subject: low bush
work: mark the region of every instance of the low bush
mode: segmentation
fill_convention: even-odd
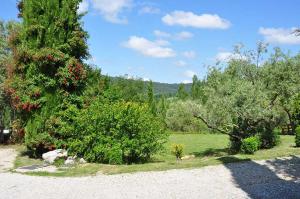
[[[296,135],[295,139],[296,147],[300,147],[300,127],[299,125],[296,129]]]
[[[183,156],[183,145],[179,144],[173,144],[172,147],[172,151],[171,149],[172,154],[173,154],[175,155],[177,160],[180,160]]]
[[[242,152],[248,154],[252,154],[258,150],[259,150],[260,144],[261,144],[260,141],[259,137],[255,136],[251,136],[253,137],[249,137],[242,140],[241,149]]]
[[[272,148],[280,143],[280,130],[276,128],[274,129],[267,129],[263,130],[260,134],[261,148],[263,148],[267,149]]]
[[[72,131],[69,134],[75,133],[75,135],[70,137],[67,142],[67,146],[69,153],[81,157],[90,162],[108,163],[111,164],[134,163],[143,162],[149,160],[152,155],[160,151],[164,148],[163,145],[167,139],[163,123],[160,119],[154,116],[149,110],[148,106],[138,103],[121,102],[113,103],[103,102],[97,99],[94,103],[80,113],[73,123],[76,124],[74,128],[68,128],[68,123],[63,129]]]

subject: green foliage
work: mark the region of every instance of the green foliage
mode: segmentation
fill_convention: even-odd
[[[55,159],[54,164],[56,167],[59,167],[64,165],[65,161],[64,157],[59,158]]]
[[[18,6],[22,23],[18,32],[11,34],[9,39],[13,57],[13,69],[7,68],[11,73],[8,79],[7,92],[10,97],[11,103],[26,132],[25,141],[26,146],[37,156],[41,153],[59,147],[66,147],[65,139],[71,136],[67,134],[62,134],[65,132],[62,126],[66,123],[74,126],[70,118],[66,118],[74,109],[78,112],[83,106],[83,99],[82,95],[85,89],[87,82],[87,69],[82,60],[87,58],[88,54],[86,41],[87,39],[87,33],[82,29],[80,20],[82,16],[77,13],[78,6],[81,0],[55,0],[51,1],[43,0],[38,1],[32,0],[21,0]]]
[[[266,128],[260,134],[261,148],[265,148],[267,149],[272,148],[280,143],[280,130],[277,128],[274,129]]]
[[[171,149],[172,154],[174,154],[177,160],[180,160],[183,156],[183,147],[184,149],[183,145],[179,144],[173,144],[172,147],[172,151]]]
[[[198,78],[195,74],[193,77],[193,81],[191,91],[191,96],[193,100],[197,100],[196,99],[200,100],[204,103],[206,100],[206,98],[204,94],[204,83],[200,80]]]
[[[300,147],[300,127],[299,125],[296,129],[296,134],[295,139],[296,147]]]
[[[69,136],[68,143],[69,152],[85,158],[88,162],[96,162],[116,164],[146,161],[154,154],[163,149],[163,143],[166,141],[167,135],[164,130],[161,120],[153,115],[147,106],[138,103],[128,102],[122,102],[112,103],[104,102],[100,100],[96,100],[91,106],[81,112],[72,122],[76,124],[75,129],[69,128],[69,123],[63,128],[67,131],[63,134],[71,134],[76,132],[76,136]]]
[[[126,101],[145,102],[146,102],[147,97],[146,96],[145,83],[140,79],[132,79],[127,76],[124,77],[110,78],[110,83],[108,88],[104,94],[107,99],[108,97],[110,101],[118,101],[122,100]]]
[[[190,132],[198,132],[202,131],[206,132],[207,131],[207,127],[201,122],[194,117],[194,115],[198,115],[198,114],[202,113],[203,110],[200,105],[193,101],[188,100],[186,101],[175,101],[170,103],[166,115],[166,121],[165,119],[168,128],[175,131]]]
[[[234,152],[240,150],[242,140],[250,136],[261,134],[263,148],[269,148],[274,146],[278,143],[276,133],[273,133],[274,128],[289,124],[293,125],[296,123],[292,117],[293,109],[292,103],[300,88],[299,69],[299,56],[292,57],[282,54],[279,50],[275,50],[275,54],[261,66],[257,65],[261,61],[262,53],[266,52],[265,45],[259,43],[257,51],[248,51],[242,52],[241,44],[236,48],[235,53],[240,56],[229,61],[227,67],[222,70],[216,67],[212,68],[209,73],[204,85],[204,93],[206,100],[202,101],[204,110],[200,115],[209,127],[226,134],[230,134],[231,148]]]
[[[177,97],[181,100],[183,100],[187,99],[188,95],[188,93],[185,89],[185,87],[183,83],[179,85],[177,93]]]
[[[148,85],[148,90],[147,88],[148,92],[147,94],[148,96],[148,104],[152,113],[156,115],[157,112],[156,101],[154,97],[153,84],[151,80]]]
[[[254,154],[254,152],[258,151],[260,146],[260,141],[259,137],[255,136],[251,136],[253,137],[249,137],[242,140],[241,149],[242,152],[248,154]]]
[[[166,120],[167,108],[166,100],[164,94],[160,99],[157,110],[158,115],[163,119],[164,122]]]
[[[11,21],[7,22],[4,22],[0,20],[0,129],[3,128],[7,128],[5,129],[11,128],[11,124],[13,119],[13,111],[10,105],[9,99],[5,91],[5,86],[7,79],[8,74],[9,76],[9,70],[7,70],[7,66],[11,65],[12,57],[11,49],[10,49],[8,41],[9,39],[9,35],[12,35],[14,31],[18,31],[18,28],[19,24],[15,22]]]

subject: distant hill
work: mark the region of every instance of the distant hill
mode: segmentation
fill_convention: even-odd
[[[177,92],[178,88],[180,84],[176,83],[171,84],[167,83],[153,82],[154,91],[155,95],[175,95]],[[187,92],[190,92],[192,84],[185,84],[185,88]]]
[[[172,96],[176,95],[177,91],[178,91],[179,83],[167,83],[153,82],[154,92],[155,95],[159,95]],[[144,82],[145,88],[149,82],[150,81],[142,81],[142,79],[127,78],[126,76],[122,77],[124,76],[116,77],[111,77],[110,75],[110,77],[112,81],[117,81],[115,80],[121,79],[131,81],[139,81]],[[185,86],[185,90],[190,93],[192,85],[191,83],[189,84],[184,84]]]

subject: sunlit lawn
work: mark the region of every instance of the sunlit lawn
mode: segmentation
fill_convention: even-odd
[[[178,133],[170,135],[169,141],[166,145],[166,149],[164,153],[155,156],[151,162],[144,164],[122,165],[111,165],[95,164],[79,165],[74,168],[66,169],[62,169],[60,173],[51,174],[45,173],[36,173],[33,175],[43,175],[66,176],[78,176],[89,175],[99,173],[111,174],[132,172],[166,170],[170,169],[189,168],[194,168],[223,163],[250,160],[269,159],[286,156],[295,155],[300,155],[300,149],[294,147],[294,136],[281,136],[281,144],[273,149],[265,150],[261,150],[252,155],[236,154],[238,155],[228,155],[227,148],[229,143],[228,136],[217,134],[181,134]],[[175,157],[170,152],[172,144],[184,144],[184,155],[195,155],[195,158],[188,160],[177,161]],[[16,166],[20,166],[41,163],[41,160],[32,160],[25,156],[19,156],[16,162]]]

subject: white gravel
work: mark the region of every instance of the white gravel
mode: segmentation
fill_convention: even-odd
[[[109,175],[101,175],[78,178],[68,178],[38,177],[12,173],[0,173],[0,199],[7,199],[68,199],[117,198],[150,198],[157,199],[180,198],[184,199],[215,198],[225,199],[240,198],[270,198],[274,199],[279,198],[300,198],[300,160],[297,156],[292,158],[278,159],[270,161],[262,161],[230,164],[206,167],[198,169],[186,170],[172,170],[160,172],[143,172],[131,174]]]
[[[13,163],[16,157],[16,151],[13,149],[0,149],[0,173],[5,171],[11,168],[12,166],[13,168]],[[0,184],[1,182],[1,177],[0,179]],[[1,192],[0,194],[0,199],[1,197]]]

